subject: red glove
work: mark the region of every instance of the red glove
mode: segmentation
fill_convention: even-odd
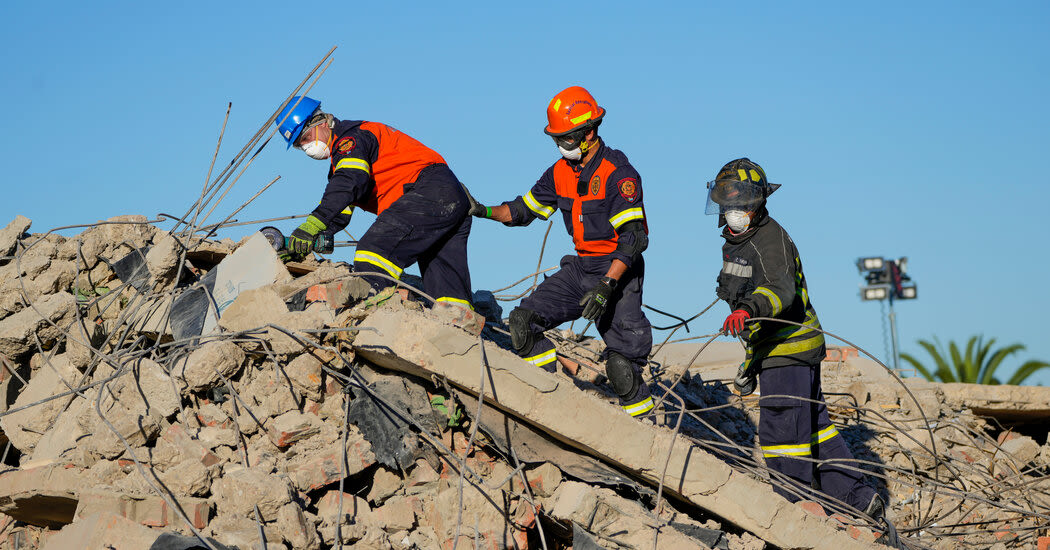
[[[722,332],[736,336],[744,329],[746,320],[750,319],[750,314],[746,311],[742,309],[737,309],[730,314],[725,320],[722,328]]]

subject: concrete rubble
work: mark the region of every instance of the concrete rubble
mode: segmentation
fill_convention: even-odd
[[[0,232],[0,361],[0,548],[232,548],[555,549],[845,549],[874,547],[887,528],[833,502],[790,503],[775,494],[756,448],[757,396],[741,399],[727,389],[744,352],[736,343],[713,342],[694,360],[699,344],[674,343],[659,347],[649,382],[658,397],[675,386],[654,415],[640,420],[624,415],[601,374],[592,372],[601,342],[556,330],[551,332],[567,365],[581,365],[575,375],[536,370],[509,351],[499,306],[491,293],[478,291],[474,313],[446,305],[431,310],[407,285],[375,294],[347,265],[309,258],[290,271],[256,234],[239,241],[209,240],[156,228],[143,216],[120,216],[71,236],[28,233],[32,222],[20,215]],[[822,370],[831,413],[855,455],[890,502],[888,516],[909,548],[1028,548],[1050,543],[1050,448],[1047,444],[1050,389],[901,381],[851,348],[832,348]]]

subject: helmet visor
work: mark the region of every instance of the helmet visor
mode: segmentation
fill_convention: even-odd
[[[567,150],[572,150],[580,146],[580,145],[585,139],[590,129],[589,127],[584,127],[563,135],[555,136],[551,136],[557,145]]]
[[[707,203],[705,213],[709,215],[721,214],[728,210],[738,210],[753,211],[760,205],[765,198],[765,193],[763,187],[752,182],[727,179],[711,181],[707,183],[708,192]]]

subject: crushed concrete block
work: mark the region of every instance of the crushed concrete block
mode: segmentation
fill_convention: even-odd
[[[341,479],[341,463],[343,454],[337,449],[326,449],[301,453],[288,461],[287,467],[288,473],[295,487],[301,491],[309,491],[317,489]],[[347,469],[346,476],[351,476],[375,464],[376,459],[368,442],[355,430],[350,431],[347,441]]]
[[[479,335],[485,327],[486,320],[484,316],[464,306],[442,301],[433,304],[430,314],[443,322],[456,326],[475,336]]]
[[[209,449],[215,449],[220,446],[223,446],[235,448],[239,446],[239,438],[236,430],[229,428],[223,428],[212,426],[203,426],[198,432],[198,439],[203,446]]]
[[[317,530],[298,505],[290,502],[279,509],[277,516],[277,526],[284,540],[294,548],[313,548],[318,547],[319,543]]]
[[[430,464],[427,460],[420,458],[415,461],[415,466],[410,472],[408,477],[405,481],[406,492],[413,494],[425,491],[429,492],[433,486],[440,478],[438,473]]]
[[[14,358],[23,356],[36,347],[34,333],[46,347],[54,344],[62,335],[62,330],[68,327],[75,318],[76,300],[69,292],[57,292],[33,302],[33,307],[28,307],[12,315],[0,320],[0,354]]]
[[[111,513],[150,527],[170,527],[182,525],[184,520],[180,514],[169,506],[166,500],[154,495],[135,496],[100,488],[81,490],[78,495],[79,499],[74,517],[81,518],[100,513]],[[195,528],[202,529],[207,527],[211,512],[211,504],[205,499],[181,496],[177,500],[178,505],[186,515]]]
[[[230,255],[223,259],[213,271],[216,272],[212,294],[214,300],[213,313],[206,315],[201,334],[210,334],[216,325],[216,316],[224,329],[235,331],[244,329],[230,328],[220,322],[226,316],[227,310],[243,292],[290,280],[291,276],[266,238],[260,233],[255,233],[248,238]],[[259,319],[265,319],[277,312],[269,312]],[[266,322],[259,322],[247,328],[259,327]],[[242,317],[241,321],[233,322],[234,325],[248,321]],[[281,309],[287,311],[282,298]]]
[[[322,389],[322,363],[317,357],[310,353],[304,353],[292,360],[284,369],[293,386],[308,398],[314,401],[321,401],[324,395]]]
[[[1021,435],[1008,440],[1000,445],[1001,450],[1011,457],[1019,467],[1023,467],[1036,459],[1040,453],[1040,446],[1035,440],[1030,437]]]
[[[108,384],[100,404],[103,410],[110,404],[115,402],[136,413],[155,416],[159,418],[169,417],[178,411],[181,398],[176,392],[171,379],[164,368],[152,360],[144,358],[136,358],[124,364],[125,374]]]
[[[72,365],[79,370],[84,370],[95,358],[95,354],[92,350],[100,345],[106,336],[100,324],[94,323],[83,320],[76,322],[70,327],[69,336],[66,340],[66,352]]]
[[[545,498],[552,495],[562,480],[562,473],[557,467],[549,463],[544,463],[537,467],[525,471],[525,475],[531,489],[536,496]],[[521,487],[520,478],[514,477],[514,486],[516,490]]]
[[[69,398],[59,398],[0,417],[0,426],[13,445],[24,453],[29,453],[39,441],[64,408]],[[69,391],[69,387],[77,387],[81,373],[73,366],[65,354],[60,354],[50,359],[51,368],[44,366],[37,371],[12,405],[13,410],[55,395]],[[87,396],[95,393],[87,390]]]
[[[77,397],[70,403],[68,408],[59,415],[52,427],[43,434],[34,446],[28,462],[24,462],[22,467],[28,467],[33,464],[43,464],[53,462],[63,458],[71,459],[83,438],[89,434],[80,421],[80,416],[93,409],[93,402],[83,398]],[[85,394],[92,397],[97,392],[88,390]]]
[[[365,500],[355,495],[348,493],[342,493],[342,512],[344,521],[355,522],[371,521],[372,515],[372,509]],[[317,505],[318,516],[324,521],[335,521],[339,515],[339,491],[335,489],[327,492],[318,500]]]
[[[284,477],[274,475],[257,467],[224,472],[224,477],[219,478],[212,487],[217,506],[224,514],[231,514],[246,518],[254,518],[254,505],[258,506],[263,521],[274,521],[281,507],[291,502],[294,494],[291,486]]]
[[[51,465],[27,469],[9,470],[0,474],[0,512],[28,524],[54,528],[71,522],[77,505],[76,493],[84,480],[81,469],[67,468],[62,465]]]
[[[211,403],[207,403],[196,407],[196,415],[198,420],[202,426],[222,428],[228,428],[233,426],[233,421],[220,406]]]
[[[180,256],[183,249],[182,245],[168,232],[159,232],[155,235],[153,243],[145,257],[145,263],[152,280],[152,286],[155,291],[169,290],[175,286],[178,271]]]
[[[314,308],[303,311],[290,312],[280,315],[274,325],[281,327],[286,330],[281,330],[271,327],[267,329],[267,338],[274,353],[287,355],[299,353],[304,350],[304,345],[284,331],[290,332],[308,341],[318,340],[316,336],[300,334],[300,331],[323,329],[329,317]]]
[[[231,378],[240,372],[245,362],[246,356],[243,350],[233,342],[222,340],[216,340],[207,343],[196,349],[186,357],[176,361],[172,374],[183,383],[192,391],[200,391],[209,389],[223,383],[223,377]]]
[[[367,496],[367,500],[375,504],[380,504],[401,489],[402,483],[402,478],[384,467],[378,467],[375,472],[372,479],[372,486]]]
[[[195,461],[205,466],[213,466],[219,462],[218,457],[213,453],[199,440],[186,431],[180,424],[173,424],[162,434],[161,438],[170,443],[178,450],[183,460],[188,460]]]
[[[653,532],[660,524],[640,503],[624,499],[609,489],[594,488],[578,482],[568,481],[558,487],[548,504],[551,516],[560,520],[578,525],[590,532],[600,535],[602,539],[614,541],[621,546],[643,548],[652,548]],[[709,549],[709,545],[678,530],[662,529],[657,539],[656,549]]]
[[[934,445],[938,453],[943,452],[948,448],[941,438],[935,433],[931,435],[930,431],[923,428],[916,428],[907,431],[897,439],[906,456],[921,469],[930,469],[937,463],[937,457],[933,455]]]
[[[383,505],[372,512],[375,519],[379,524],[383,525],[384,529],[391,533],[399,531],[412,529],[415,525],[417,514],[422,515],[422,506],[421,501],[418,497],[408,496],[396,496],[390,498]]]
[[[275,445],[281,448],[286,448],[298,441],[314,436],[320,432],[320,420],[316,415],[303,413],[296,411],[290,411],[273,419],[270,429],[270,436]]]
[[[31,220],[21,215],[17,215],[14,219],[5,226],[0,232],[0,256],[5,256],[12,255],[16,247],[17,241],[25,235],[31,225]]]
[[[263,326],[267,324],[280,324],[282,314],[288,313],[288,309],[283,300],[271,286],[241,292],[237,297],[224,311],[219,323],[223,329],[233,332],[239,332]]]
[[[40,550],[67,550],[73,548],[88,550],[140,550],[149,548],[161,534],[119,515],[108,513],[96,513],[83,518],[67,526],[48,538]]]
[[[217,540],[222,544],[242,550],[268,550],[279,544],[283,539],[276,522],[263,523],[261,537],[259,524],[253,519],[239,516],[227,515],[221,515],[212,520],[204,534]]]
[[[177,495],[205,496],[210,489],[216,470],[205,466],[200,461],[190,459],[178,463],[157,475],[161,482]]]
[[[481,541],[480,548],[494,548],[513,547],[513,538],[514,526],[493,503],[503,503],[502,491],[497,490],[484,494],[474,485],[467,483],[463,490],[462,509],[462,525],[461,536],[465,536],[460,542],[461,547],[472,547],[476,535]],[[423,511],[420,523],[425,523],[434,529],[440,548],[452,548],[460,505],[458,487],[452,486],[440,492],[433,498],[423,501]]]

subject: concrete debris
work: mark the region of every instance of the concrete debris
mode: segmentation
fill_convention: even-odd
[[[303,548],[489,549],[592,548],[848,549],[873,547],[885,527],[831,501],[790,504],[774,493],[757,446],[757,394],[742,400],[727,389],[744,352],[737,343],[714,342],[698,356],[696,344],[667,344],[653,357],[655,396],[676,384],[655,414],[640,420],[624,415],[599,371],[601,342],[558,330],[548,332],[574,376],[535,369],[510,352],[500,304],[488,291],[475,292],[473,312],[450,303],[431,308],[406,287],[376,293],[345,264],[309,259],[288,268],[257,233],[236,243],[157,229],[144,216],[120,216],[73,236],[28,233],[31,221],[19,216],[0,232],[0,262],[0,513],[0,548],[298,549]],[[901,381],[851,348],[831,348],[822,370],[831,415],[863,469],[881,481],[889,518],[912,547],[1034,548],[1050,522],[1050,444],[1046,444],[1050,389]],[[419,283],[406,273],[402,285]]]

